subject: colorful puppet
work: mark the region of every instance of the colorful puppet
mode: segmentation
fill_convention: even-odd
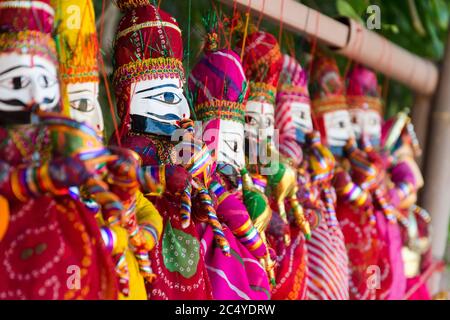
[[[63,112],[80,122],[85,122],[96,130],[102,135],[104,128],[104,122],[101,107],[98,101],[99,87],[98,62],[97,56],[99,51],[95,22],[95,15],[92,0],[51,0],[56,12],[56,19],[57,33],[56,40],[59,59],[59,67],[61,83],[62,100]]]
[[[355,172],[360,173],[361,167],[370,172],[370,163],[361,161],[357,164],[349,161],[346,157],[347,153],[353,150],[354,138],[350,117],[347,107],[344,82],[341,77],[335,60],[321,52],[314,58],[313,75],[313,112],[323,140],[327,143],[337,160],[333,184],[337,195],[336,214],[330,221],[331,226],[340,227],[343,233],[348,254],[350,271],[349,292],[351,299],[375,299],[377,286],[369,286],[367,281],[371,273],[367,270],[371,266],[376,265],[379,257],[378,235],[371,219],[373,210],[370,194],[353,180],[350,174]],[[365,178],[365,174],[360,175]]]
[[[285,55],[277,97],[276,126],[279,131],[280,141],[280,151],[294,163],[298,172],[299,199],[306,215],[314,228],[310,239],[305,243],[307,255],[306,292],[306,299],[348,299],[348,260],[342,235],[339,229],[331,224],[331,216],[335,215],[332,195],[333,189],[331,185],[334,169],[334,157],[321,143],[313,129],[311,111],[311,102],[308,87],[308,78],[306,72],[294,58]],[[296,229],[291,224],[291,231]],[[296,256],[293,261],[300,258]]]
[[[401,257],[404,263],[404,273],[407,279],[406,286],[405,298],[412,300],[429,300],[431,297],[427,287],[427,269],[431,266],[430,243],[430,227],[431,217],[426,211],[416,205],[418,191],[424,184],[423,177],[417,164],[414,159],[421,151],[410,119],[405,112],[401,112],[395,117],[383,123],[381,138],[381,149],[390,155],[387,163],[388,173],[393,185],[390,190],[391,200],[399,212],[398,218],[401,227],[402,241]]]
[[[286,200],[290,206],[296,222],[306,236],[310,237],[310,227],[297,200],[297,188],[296,173],[287,159],[280,156],[274,142],[276,141],[274,110],[277,86],[283,62],[282,57],[278,43],[274,36],[266,32],[254,31],[245,40],[245,46],[243,50],[243,66],[250,84],[250,93],[246,108],[246,123],[245,128],[247,142],[247,160],[253,174],[261,175],[267,182],[271,200],[274,202],[281,217],[286,225],[288,221],[285,205]],[[288,237],[285,238],[289,242]]]
[[[51,39],[54,11],[48,1],[13,1],[1,0],[0,5],[0,60],[1,122],[0,135],[3,142],[0,151],[0,164],[1,168],[0,191],[1,196],[8,199],[11,219],[8,229],[0,244],[0,256],[2,261],[0,277],[0,299],[114,299],[117,295],[117,286],[112,262],[103,245],[95,219],[82,203],[69,196],[69,187],[83,185],[92,178],[91,168],[95,163],[87,164],[85,157],[93,159],[98,152],[106,152],[94,131],[58,115],[44,115],[45,112],[57,110],[60,101],[55,42]],[[117,215],[121,208],[112,209]]]
[[[300,190],[308,189],[312,192],[310,184],[307,188],[308,172],[300,167],[304,163],[302,146],[305,142],[305,135],[312,131],[312,125],[309,96],[306,73],[294,58],[284,55],[282,71],[278,85],[275,113],[275,126],[279,134],[279,149],[282,156],[287,158],[297,172],[298,192],[300,203],[304,211],[310,213],[303,198],[304,193]],[[273,248],[277,251],[277,283],[273,290],[273,299],[305,300],[306,295],[308,271],[307,264],[307,246],[305,242],[305,237],[295,222],[289,224],[291,239],[290,244],[286,245],[281,233],[282,229],[277,215],[271,220],[270,237]]]
[[[208,275],[204,261],[204,252],[196,227],[196,212],[191,212],[191,207],[197,203],[190,198],[196,196],[208,207],[207,217],[201,217],[214,226],[216,240],[220,241],[221,248],[227,251],[227,246],[222,231],[215,215],[209,195],[204,188],[199,192],[195,191],[191,183],[193,174],[180,164],[177,145],[185,133],[185,124],[189,124],[190,110],[183,92],[183,86],[185,79],[182,62],[183,50],[181,31],[175,18],[145,1],[118,0],[117,4],[124,14],[119,24],[116,34],[114,60],[114,83],[121,126],[118,133],[120,141],[111,141],[136,151],[142,159],[143,165],[150,174],[166,188],[162,197],[147,196],[154,204],[163,217],[163,234],[155,250],[151,252],[152,269],[158,276],[153,283],[147,285],[148,299],[212,299],[212,292]],[[198,152],[200,164],[190,164],[195,170],[207,167],[208,156],[201,147]]]
[[[244,151],[244,135],[245,105],[247,93],[247,83],[239,57],[232,50],[218,49],[217,33],[213,32],[208,33],[203,56],[193,69],[189,79],[189,88],[194,100],[195,119],[202,122],[203,139],[213,153],[213,157],[217,164],[215,173],[210,176],[208,184],[210,191],[217,197],[217,213],[219,218],[225,225],[224,229],[233,254],[229,257],[224,256],[218,248],[214,248],[214,243],[206,247],[205,260],[209,273],[215,299],[270,299],[270,288],[265,269],[268,253],[267,247],[261,236],[266,228],[258,229],[258,221],[265,221],[270,219],[271,211],[266,202],[266,212],[254,218],[255,227],[246,208],[241,200],[243,194],[233,186],[233,181],[239,180],[239,172],[245,166]],[[198,226],[204,230],[199,232],[208,245],[212,241],[211,230],[200,225]]]
[[[161,218],[155,208],[139,191],[141,186],[136,172],[140,169],[138,156],[129,151],[115,148],[114,152],[117,159],[107,166],[109,187],[117,194],[126,209],[126,215],[119,226],[113,226],[102,216],[102,212],[98,212],[97,216],[105,243],[113,255],[119,280],[120,293],[119,298],[142,299],[147,299],[144,281],[150,282],[155,276],[151,270],[148,253],[159,240],[162,225]],[[92,0],[53,0],[53,5],[56,11],[56,22],[57,30],[56,37],[62,82],[63,108],[73,119],[91,125],[102,137],[104,127],[102,113],[98,99],[99,80],[97,55],[99,51],[95,26],[95,15]],[[84,199],[90,209],[98,211],[98,204],[94,203],[93,198],[98,198],[97,192],[90,194],[90,188],[85,186],[80,189]],[[105,176],[105,167],[99,167],[99,176]],[[72,194],[79,195],[79,191],[75,189]],[[110,240],[114,238],[118,240],[114,243]],[[110,183],[120,183],[115,185]]]
[[[374,72],[360,65],[355,65],[347,75],[347,99],[352,120],[353,127],[361,149],[366,154],[365,158],[376,168],[376,179],[365,185],[372,195],[375,212],[377,229],[379,235],[380,257],[378,264],[380,271],[380,285],[377,291],[377,299],[402,299],[405,293],[406,280],[403,269],[403,262],[400,255],[402,244],[399,227],[397,223],[396,212],[399,209],[394,207],[390,194],[390,183],[388,179],[386,164],[386,156],[380,148],[382,123],[382,103],[379,92],[377,78]]]

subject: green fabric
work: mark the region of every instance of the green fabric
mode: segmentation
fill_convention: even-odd
[[[196,272],[200,256],[200,243],[196,238],[180,230],[172,228],[170,222],[167,222],[164,232],[162,242],[162,251],[164,264],[167,269],[172,272],[179,272],[183,277],[188,278],[192,277]]]
[[[258,191],[249,190],[245,190],[245,188],[243,192],[244,198],[244,203],[252,220],[254,220],[262,214],[266,209],[267,205],[263,195],[257,192]]]

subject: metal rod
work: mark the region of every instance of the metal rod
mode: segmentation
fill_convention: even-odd
[[[447,240],[450,216],[450,198],[448,194],[450,182],[450,145],[449,141],[450,133],[450,91],[448,87],[450,83],[450,32],[447,39],[446,52],[444,58],[439,85],[435,98],[431,112],[425,165],[425,173],[424,177],[427,182],[422,193],[422,206],[429,211],[432,217],[432,254],[435,259],[443,259],[447,244]],[[439,280],[433,281],[435,289],[439,283]],[[435,276],[439,279],[439,274]]]
[[[267,0],[264,7],[264,0],[218,0],[232,7],[236,3],[239,9],[245,10],[250,7],[252,14],[261,14],[268,20],[275,22],[283,21],[284,28],[293,32],[316,38],[318,42],[327,45],[338,53],[374,69],[403,84],[420,94],[428,96],[432,95],[436,90],[439,76],[438,68],[430,61],[417,56],[407,51],[377,34],[365,28],[353,20],[347,20],[347,23],[336,20],[293,0]]]

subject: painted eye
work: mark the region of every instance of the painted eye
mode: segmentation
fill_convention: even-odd
[[[178,104],[182,99],[175,93],[171,92],[166,92],[153,96],[144,98],[147,99],[153,99],[167,104],[174,105]]]
[[[238,150],[238,144],[235,140],[232,145],[233,145],[233,148],[232,148],[234,152],[237,152]]]
[[[70,107],[81,112],[90,112],[94,110],[94,105],[92,101],[88,99],[79,99],[70,102]]]
[[[225,141],[229,148],[235,152],[235,153],[238,152],[238,142],[236,141]]]
[[[56,79],[49,77],[46,75],[41,75],[38,79],[38,81],[39,85],[43,88],[48,88],[52,86],[56,83]]]
[[[302,119],[306,119],[306,113],[303,111],[301,111],[300,114],[300,118]]]
[[[245,120],[247,124],[254,126],[258,125],[258,122],[255,117],[254,117],[247,115],[246,117],[245,115]]]
[[[18,77],[13,77],[5,79],[0,82],[0,85],[8,89],[13,90],[20,90],[28,86],[31,82],[31,81],[28,77],[20,76],[16,76]]]

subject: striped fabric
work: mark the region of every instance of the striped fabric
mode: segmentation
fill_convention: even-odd
[[[308,300],[349,300],[349,279],[348,258],[344,242],[343,234],[339,228],[329,228],[324,218],[319,225],[314,231],[310,240],[306,242],[308,253],[308,264],[307,297]]]
[[[287,55],[283,55],[283,67],[278,85],[276,110],[275,115],[275,126],[279,133],[279,149],[282,154],[295,161],[297,165],[301,162],[302,156],[302,151],[296,136],[296,130],[292,114],[292,102],[297,102],[310,103],[307,81],[307,76],[301,65],[293,58]]]

